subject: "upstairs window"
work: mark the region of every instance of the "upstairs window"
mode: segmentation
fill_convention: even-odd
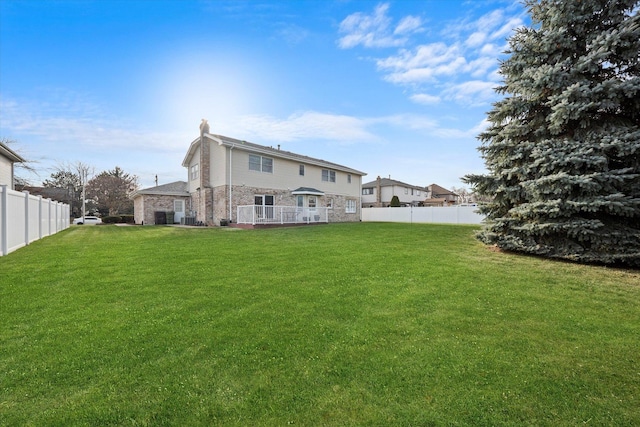
[[[199,178],[199,164],[195,164],[191,166],[190,171],[190,178],[191,180],[195,180]]]
[[[322,181],[329,182],[336,182],[336,172],[331,170],[323,169],[322,172]]]
[[[374,193],[374,188],[363,188],[362,191],[362,195],[373,195]]]
[[[305,166],[302,164],[300,164],[299,167],[299,174],[300,176],[304,176],[305,174]]]
[[[264,157],[257,155],[249,154],[249,170],[268,173],[273,173],[273,159],[271,158]]]
[[[349,174],[347,176],[347,181],[350,185],[352,181],[352,176],[353,175]]]

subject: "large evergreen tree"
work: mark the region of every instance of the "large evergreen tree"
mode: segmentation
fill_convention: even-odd
[[[488,114],[489,128],[478,137],[482,142],[480,149],[488,170],[487,175],[469,175],[464,178],[480,194],[494,197],[479,209],[487,216],[487,223],[480,236],[484,242],[497,245],[503,249],[583,262],[640,267],[640,0],[526,0],[525,4],[531,16],[532,26],[518,29],[509,41],[508,57],[499,68],[505,82],[497,91],[505,96]]]

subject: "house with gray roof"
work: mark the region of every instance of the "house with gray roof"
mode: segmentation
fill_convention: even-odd
[[[135,222],[149,224],[150,213],[170,208],[169,199],[184,200],[185,218],[198,224],[217,225],[256,226],[361,221],[361,192],[362,178],[366,173],[346,166],[284,150],[280,147],[266,146],[209,132],[209,126],[204,119],[200,129],[200,136],[191,142],[182,164],[187,170],[188,179],[183,187],[176,185],[174,194],[156,194],[164,189],[157,187],[138,191],[134,197]],[[182,208],[180,202],[172,207]],[[145,198],[136,201],[136,195]]]
[[[183,181],[174,182],[149,188],[136,191],[131,196],[134,202],[134,220],[136,224],[148,224],[146,225],[173,223],[179,223],[184,222],[185,213],[191,209],[187,182]]]
[[[389,207],[393,196],[397,196],[400,202],[401,206],[418,206],[422,200],[426,197],[426,188],[406,183],[388,178],[381,178],[379,175],[376,180],[363,184],[362,189],[362,207]]]

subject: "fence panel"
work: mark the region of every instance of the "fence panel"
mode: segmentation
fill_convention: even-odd
[[[485,217],[477,212],[477,206],[452,206],[448,207],[404,207],[366,208],[362,209],[362,222],[392,222],[415,223],[437,223],[460,224],[481,224]]]
[[[67,228],[70,223],[70,210],[68,205],[48,199],[43,199],[39,196],[32,196],[27,192],[21,192],[13,191],[3,184],[0,188],[0,256],[10,253],[34,241]]]
[[[30,243],[41,238],[40,233],[40,210],[41,196],[36,196],[28,195],[26,198],[28,205],[28,216],[26,220],[27,226],[27,243]]]

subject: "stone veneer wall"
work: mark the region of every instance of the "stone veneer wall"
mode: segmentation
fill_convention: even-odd
[[[233,195],[232,216],[231,220],[235,222],[237,218],[237,205],[253,205],[255,201],[255,195],[273,195],[275,205],[280,206],[296,206],[296,196],[292,195],[290,190],[276,190],[268,188],[261,188],[242,186],[233,186]],[[334,207],[329,212],[329,222],[354,222],[360,220],[360,212],[359,199],[355,197],[346,197],[342,195],[325,194],[327,195],[318,197],[318,207],[326,207],[329,198],[333,198],[334,202]],[[228,197],[228,185],[215,187],[214,190],[214,224],[219,225],[221,219],[229,219],[229,212],[227,203]],[[345,213],[346,201],[350,199],[355,201],[356,205],[356,213]]]
[[[153,225],[155,224],[155,212],[158,211],[172,212],[174,209],[174,200],[179,199],[184,199],[188,210],[188,197],[171,196],[161,195],[145,195],[138,197],[134,200],[134,204],[136,215],[134,219],[136,224]],[[140,212],[142,212],[142,216],[140,218]]]

